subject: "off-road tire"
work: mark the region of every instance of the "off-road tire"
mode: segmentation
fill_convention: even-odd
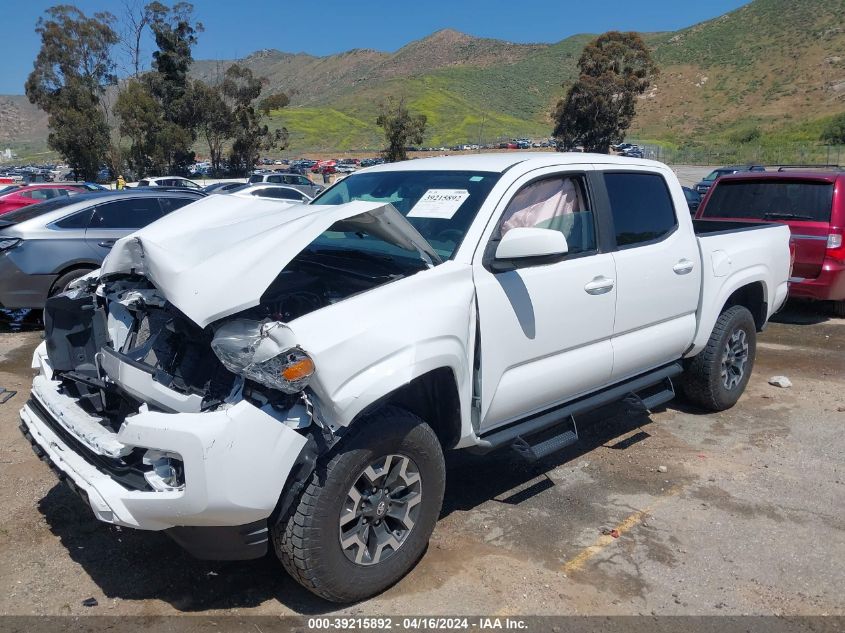
[[[834,316],[841,318],[845,318],[845,300],[841,300],[837,301],[832,301],[832,311]]]
[[[756,354],[756,327],[753,317],[747,308],[737,305],[726,309],[718,318],[705,348],[697,355],[688,361],[680,382],[681,389],[686,398],[694,404],[709,411],[722,411],[734,406],[744,391],[750,378]],[[748,356],[742,379],[729,390],[723,382],[721,373],[723,354],[727,344],[733,334],[740,329],[744,330],[748,346]]]
[[[445,485],[445,469],[443,453],[437,437],[431,427],[414,414],[398,407],[386,406],[356,422],[349,435],[343,438],[334,449],[319,459],[315,471],[299,499],[272,529],[272,537],[275,550],[285,569],[296,581],[315,594],[332,602],[347,603],[371,597],[393,585],[411,569],[423,554],[440,513]],[[347,494],[364,468],[382,456],[400,454],[412,458],[419,470],[422,494],[416,522],[401,546],[386,560],[366,566],[356,564],[347,557],[340,543],[339,522],[341,510]]]

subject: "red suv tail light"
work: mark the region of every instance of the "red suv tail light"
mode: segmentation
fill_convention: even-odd
[[[843,232],[841,231],[837,233],[829,233],[827,240],[827,256],[838,261],[845,262],[845,244],[843,244]]]
[[[790,255],[789,262],[789,277],[791,280],[796,256],[796,245],[795,240],[791,238],[789,241],[789,251]]]

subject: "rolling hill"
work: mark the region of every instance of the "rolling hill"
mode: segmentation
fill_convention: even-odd
[[[375,123],[378,105],[390,96],[404,98],[411,109],[425,114],[430,122],[424,144],[436,146],[520,136],[545,137],[550,131],[549,113],[564,91],[561,84],[576,78],[576,61],[590,34],[576,35],[553,44],[517,44],[472,36],[447,29],[410,43],[393,54],[360,48],[326,58],[263,49],[239,61],[267,79],[267,93],[283,91],[291,96],[291,106],[271,114],[271,126],[286,126],[291,132],[291,152],[379,148],[383,139]],[[662,71],[649,92],[642,97],[630,136],[680,146],[693,140],[717,143],[752,137],[757,143],[815,140],[826,118],[845,110],[845,0],[754,0],[740,9],[679,31],[644,35]],[[32,106],[19,98],[0,97],[0,139],[46,139],[45,118],[32,115]],[[208,81],[217,79],[232,60],[197,60],[191,74]],[[13,103],[19,121],[28,121],[28,125],[8,125],[3,115],[5,103]]]

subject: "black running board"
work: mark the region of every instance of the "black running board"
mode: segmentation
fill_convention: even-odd
[[[577,441],[577,431],[574,426],[574,416],[579,415],[609,404],[621,401],[633,395],[645,410],[650,410],[670,400],[674,395],[670,379],[681,374],[684,369],[679,361],[633,378],[593,394],[565,404],[559,407],[509,425],[505,428],[493,430],[488,434],[482,436],[474,449],[478,452],[484,452],[515,444],[529,444],[524,438],[529,438],[560,425],[567,425],[571,417],[574,437],[563,432],[541,443],[544,444],[558,437],[558,442],[547,444],[545,448],[557,446],[552,452],[569,445]],[[659,385],[655,392],[650,390],[644,398],[635,394]],[[534,450],[535,454],[539,447],[535,445]],[[668,388],[660,385],[668,384]]]
[[[520,436],[511,445],[512,449],[529,462],[533,462],[559,451],[577,442],[579,438],[574,417],[570,416],[567,420],[556,426],[527,438]]]
[[[634,409],[648,413],[668,402],[675,398],[675,390],[671,378],[668,377],[663,379],[660,383],[645,388],[637,392],[632,392],[622,400]]]

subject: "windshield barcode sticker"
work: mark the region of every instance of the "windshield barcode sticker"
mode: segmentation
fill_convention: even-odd
[[[430,189],[425,193],[408,213],[407,217],[446,219],[451,219],[463,203],[470,195],[468,191],[464,189]]]

